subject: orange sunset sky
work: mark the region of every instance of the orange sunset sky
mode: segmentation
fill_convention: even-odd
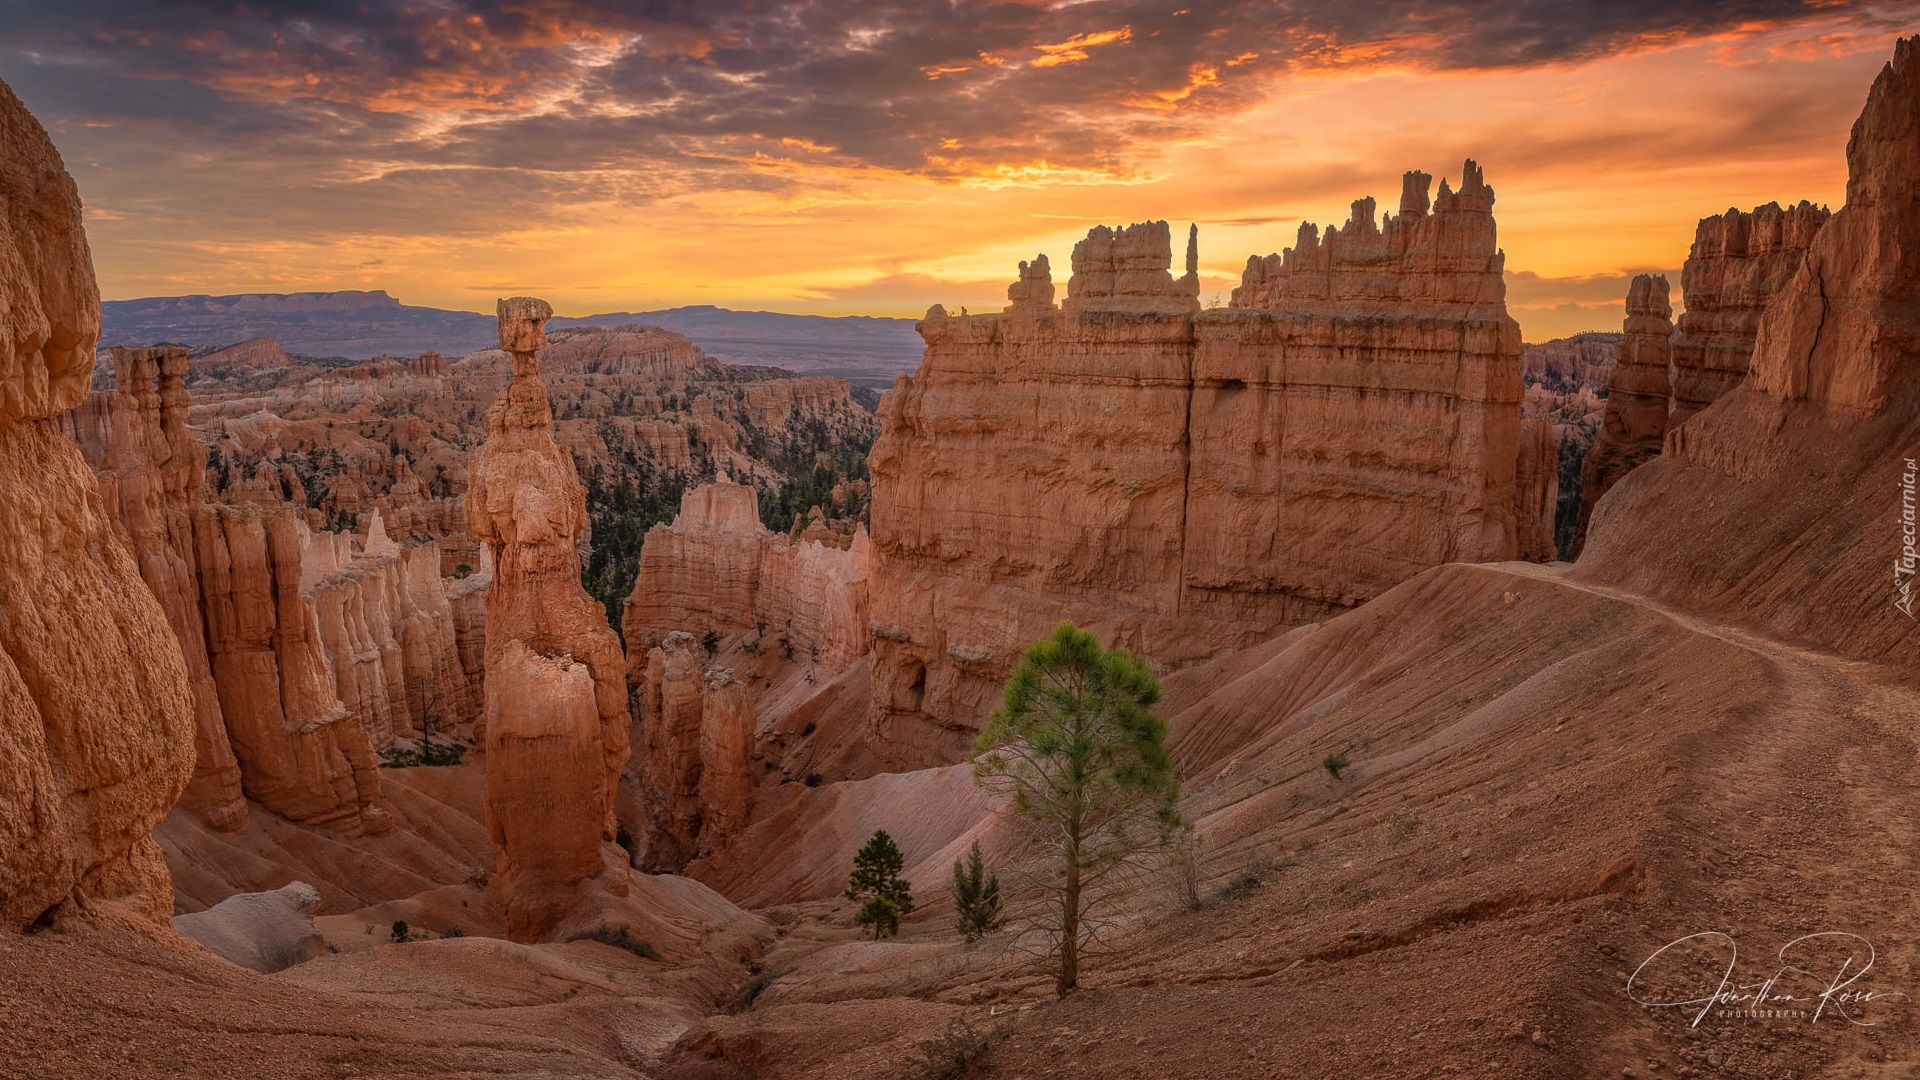
[[[1777,200],[1841,203],[1847,130],[1895,36],[1920,26],[1917,5],[1758,0],[1722,4],[1311,0],[1276,3],[466,3],[279,2],[185,5],[0,0],[0,73],[51,130],[80,186],[104,297],[383,288],[409,303],[481,311],[509,292],[544,295],[565,315],[703,304],[827,314],[919,315],[932,302],[997,309],[1019,260],[1048,252],[1063,285],[1070,246],[1091,225],[1159,218],[1199,224],[1204,300],[1227,297],[1247,257],[1286,247],[1301,220],[1338,224],[1361,195],[1394,206],[1406,168],[1458,179],[1463,157],[1484,165],[1507,258],[1510,307],[1529,341],[1619,325],[1627,275],[1652,268],[1677,276],[1698,217]]]

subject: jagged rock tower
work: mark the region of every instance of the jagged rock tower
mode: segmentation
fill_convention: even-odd
[[[495,573],[486,601],[485,724],[488,823],[495,851],[495,883],[508,903],[508,936],[525,942],[549,936],[575,905],[586,882],[599,876],[608,890],[624,895],[626,860],[615,845],[614,793],[629,750],[623,652],[599,605],[580,585],[579,539],[587,521],[585,494],[570,457],[555,442],[549,398],[535,353],[545,345],[544,323],[553,313],[544,301],[520,296],[498,302],[500,346],[513,356],[513,380],[488,412],[486,443],[472,460],[467,504],[470,529],[490,551]]]

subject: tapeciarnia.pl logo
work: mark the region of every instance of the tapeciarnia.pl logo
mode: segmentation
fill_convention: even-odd
[[[1912,589],[1916,568],[1916,462],[1914,458],[1905,458],[1900,482],[1901,498],[1901,546],[1899,555],[1894,562],[1895,594],[1894,606],[1911,618],[1915,618]]]

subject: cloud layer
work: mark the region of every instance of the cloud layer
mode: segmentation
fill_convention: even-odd
[[[435,279],[433,302],[523,275],[582,300],[598,289],[654,290],[636,301],[764,301],[848,305],[951,282],[969,292],[1033,242],[1061,243],[1108,213],[1216,221],[1221,241],[1284,236],[1307,210],[1389,187],[1403,167],[1441,168],[1472,152],[1512,179],[1579,186],[1566,170],[1613,174],[1619,153],[1644,154],[1650,172],[1722,150],[1748,162],[1788,159],[1854,112],[1876,52],[1914,17],[1916,6],[1803,0],[1389,3],[1384,0],[1293,0],[1287,3],[1001,2],[420,2],[0,3],[0,72],[49,124],[88,196],[101,272],[110,291],[347,286]],[[1684,99],[1721,110],[1712,130],[1628,115],[1648,88],[1619,85],[1616,68],[1681,56],[1669,101],[1646,96],[1646,113],[1669,113]],[[1669,255],[1600,251],[1583,260],[1561,244],[1552,258],[1509,261],[1562,276],[1616,273],[1635,263],[1675,264]],[[1221,276],[1255,244],[1214,264]]]

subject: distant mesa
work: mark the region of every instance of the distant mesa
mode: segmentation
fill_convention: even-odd
[[[497,345],[493,315],[405,304],[382,290],[157,297],[103,303],[102,346],[171,343],[223,348],[267,337],[291,354],[359,360],[436,351],[454,357]],[[883,387],[895,375],[916,369],[922,346],[908,319],[867,316],[836,317],[735,310],[704,305],[650,311],[609,313],[552,320],[551,329],[648,325],[685,335],[718,361],[731,364],[777,366],[802,374],[835,374]]]

